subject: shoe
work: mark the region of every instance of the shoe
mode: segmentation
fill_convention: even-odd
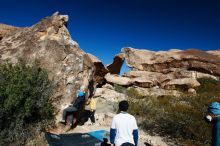
[[[71,128],[73,128],[73,124],[69,124]]]
[[[59,127],[55,127],[57,128],[52,129],[49,131],[50,133],[59,135],[61,132],[61,128]]]
[[[64,120],[62,120],[58,122],[61,122],[59,123],[66,124],[66,121]]]

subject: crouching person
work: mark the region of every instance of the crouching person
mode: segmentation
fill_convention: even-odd
[[[73,103],[63,110],[62,119],[60,122],[64,124],[66,124],[66,121],[67,115],[70,115],[70,125],[71,127],[74,123],[74,118],[75,118],[74,116],[77,111],[82,108],[83,104],[85,100],[85,96],[86,92],[85,91],[85,87],[83,86],[82,85],[79,91],[77,91],[77,98],[74,103]]]

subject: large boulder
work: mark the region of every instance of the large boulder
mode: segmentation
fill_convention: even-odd
[[[168,74],[164,75],[163,73],[158,72],[142,71],[137,71],[139,70],[135,71],[134,70],[130,71],[126,73],[125,72],[123,76],[126,77],[130,78],[134,81],[133,82],[139,83],[138,82],[142,83],[145,82],[151,83],[151,86],[150,87],[154,86],[159,85],[164,82],[167,81],[169,81],[174,78],[173,75],[174,74]]]
[[[3,37],[4,37],[9,33],[11,32],[9,31],[13,31],[18,29],[20,28],[16,27],[4,24],[0,24],[0,39],[1,41]]]
[[[127,77],[121,77],[117,75],[108,73],[108,74],[105,75],[105,78],[108,83],[122,85],[122,86],[126,86],[131,85],[133,81],[129,78]]]
[[[132,81],[133,85],[135,85],[141,87],[149,88],[155,86],[154,82],[143,77],[135,77],[137,78],[133,78]]]
[[[105,82],[105,78],[104,80],[105,75],[109,72],[108,70],[98,58],[93,55],[88,53],[88,55],[92,61],[95,67],[95,69],[94,80],[98,83],[96,84],[103,85]]]
[[[107,64],[107,68],[111,74],[120,74],[120,71],[122,66],[124,62],[125,57],[123,53],[121,53],[117,54],[114,58],[114,60],[112,64],[108,65]]]
[[[157,52],[145,50],[139,50],[131,48],[123,48],[121,51],[125,53],[125,57],[127,65],[132,68],[138,70],[142,70],[156,72],[168,73],[169,72],[174,68],[182,68],[188,70],[196,71],[213,75],[218,76],[220,76],[220,57],[217,55],[203,51],[193,49],[189,50],[177,50],[161,51]]]
[[[54,80],[55,85],[54,95],[50,98],[56,108],[56,117],[59,118],[62,110],[65,106],[75,100],[76,96],[76,92],[82,84],[87,87],[93,82],[94,67],[93,63],[86,53],[80,49],[79,45],[74,41],[72,39],[70,35],[66,26],[68,19],[68,15],[59,15],[58,13],[54,13],[51,17],[47,17],[43,19],[39,22],[31,27],[21,28],[11,31],[1,39],[0,44],[0,62],[2,63],[6,62],[17,63],[20,58],[24,60],[25,62],[30,63],[35,60],[39,61],[41,67],[49,71],[49,78]]]
[[[162,88],[169,89],[176,89],[180,87],[182,89],[186,88],[187,89],[191,88],[195,88],[199,86],[200,86],[200,84],[196,79],[192,78],[182,78],[180,79],[174,79],[168,82],[163,85],[164,87]]]
[[[204,52],[206,51],[194,50],[196,49],[182,50],[172,49],[168,51],[160,51],[156,52],[147,50],[141,50],[130,48],[123,48],[122,51],[125,55],[125,59],[127,64],[132,70],[122,76],[132,79],[132,85],[135,85],[139,87],[151,88],[157,86],[163,89],[175,89],[180,88],[185,90],[189,90],[189,92],[194,93],[195,88],[201,84],[196,80],[199,78],[211,78],[219,81],[220,71],[220,55],[219,50]]]

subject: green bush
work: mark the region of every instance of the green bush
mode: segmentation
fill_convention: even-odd
[[[27,139],[35,138],[36,136],[34,131],[39,130],[43,130],[47,125],[53,118],[52,114],[53,110],[52,106],[49,101],[49,97],[52,89],[52,82],[48,79],[48,75],[46,71],[40,68],[37,62],[35,62],[31,65],[26,65],[22,61],[15,65],[9,64],[11,63],[0,65],[0,127],[0,145],[24,145]]]
[[[114,84],[114,90],[120,93],[125,93],[126,91],[126,87],[120,86],[122,85]]]
[[[164,96],[162,97],[154,97],[148,96],[144,97],[140,96],[136,90],[131,88],[125,92],[129,97],[130,107],[129,112],[139,118],[141,122],[140,126],[145,129],[148,133],[161,135],[167,137],[173,141],[176,145],[199,146],[203,145],[207,145],[211,143],[211,131],[212,125],[204,121],[204,117],[207,111],[207,108],[210,103],[214,101],[220,101],[220,98],[210,98],[213,96],[220,96],[220,82],[209,78],[203,78],[198,81],[202,84],[197,89],[197,95],[193,96],[186,94],[181,97]]]

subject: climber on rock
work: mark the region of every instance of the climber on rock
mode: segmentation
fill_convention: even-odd
[[[64,124],[66,124],[66,121],[67,115],[70,115],[70,125],[71,127],[74,123],[74,117],[75,119],[74,115],[77,111],[81,109],[85,100],[86,90],[85,86],[81,86],[80,90],[78,91],[77,92],[77,98],[74,103],[70,104],[69,107],[68,107],[63,110],[62,119],[60,122]]]

